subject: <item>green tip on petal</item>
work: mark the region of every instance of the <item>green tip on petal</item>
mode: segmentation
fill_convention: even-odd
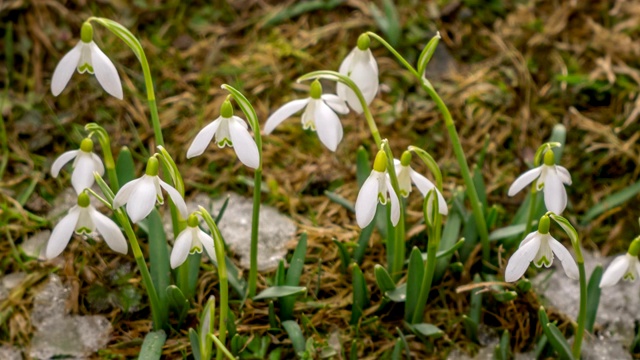
[[[89,196],[86,192],[82,191],[78,196],[77,201],[77,205],[83,208],[85,208],[89,206],[90,204],[90,200]]]
[[[93,30],[92,26],[89,22],[85,22],[82,26],[81,31],[81,40],[86,43],[90,43],[92,41],[93,37]]]
[[[551,166],[555,164],[555,156],[552,150],[548,149],[544,154],[544,164],[548,166]]]
[[[550,220],[548,216],[546,215],[545,215],[540,218],[540,219],[538,227],[538,232],[541,234],[548,234],[549,232],[550,224]]]
[[[158,159],[154,157],[150,157],[147,163],[146,170],[145,174],[151,176],[156,176],[158,175],[159,165]]]
[[[408,151],[404,151],[401,157],[401,165],[404,166],[409,166],[410,162],[411,162],[412,156],[411,152],[407,150]]]
[[[221,107],[220,114],[221,112],[221,117],[225,118],[229,118],[233,117],[234,111],[233,113],[233,108],[231,103],[229,100],[225,100],[222,105]]]
[[[310,88],[310,97],[314,99],[320,99],[322,94],[322,86],[320,82],[316,79],[311,83]]]
[[[370,43],[370,37],[365,33],[364,33],[359,36],[357,43],[358,48],[363,51],[369,49]]]
[[[93,147],[94,145],[93,141],[89,138],[84,138],[86,139],[83,139],[80,145],[80,150],[84,152],[89,153],[93,151]]]
[[[374,162],[373,169],[376,171],[381,172],[385,172],[387,168],[387,158],[386,153],[382,150],[380,150],[377,154]]]
[[[188,218],[187,221],[187,225],[190,227],[197,227],[199,223],[199,221],[196,215],[195,214],[191,214]]]

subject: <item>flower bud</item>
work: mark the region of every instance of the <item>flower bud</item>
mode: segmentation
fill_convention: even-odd
[[[86,139],[83,139],[80,145],[80,150],[84,152],[89,153],[93,151],[93,147],[94,147],[93,141],[89,138],[84,138]]]
[[[320,99],[322,94],[322,86],[320,82],[316,79],[311,83],[310,88],[310,97],[313,99]]]
[[[78,196],[77,201],[77,205],[83,208],[85,208],[89,206],[90,204],[90,200],[89,196],[86,192],[82,191]]]
[[[364,33],[360,35],[357,42],[357,46],[360,50],[364,51],[368,49],[369,49],[370,44],[370,40],[369,36],[365,33]]]
[[[404,151],[401,157],[401,165],[404,166],[409,166],[410,163],[412,158],[412,155],[410,151]]]
[[[555,156],[553,151],[549,149],[544,154],[544,164],[548,166],[551,166],[555,164]]]
[[[81,28],[81,40],[85,43],[89,43],[92,41],[93,37],[93,30],[92,25],[88,22],[84,22]]]
[[[159,168],[158,170],[159,165],[158,161],[156,157],[150,157],[147,163],[145,174],[149,176],[157,176]]]
[[[190,227],[197,227],[199,223],[199,221],[196,215],[191,213],[187,220],[187,225]]]
[[[380,150],[377,154],[375,159],[374,161],[373,170],[379,172],[385,172],[387,168],[387,158],[386,154],[384,150]]]
[[[226,118],[232,118],[234,113],[233,110],[233,108],[231,103],[229,100],[225,100],[222,105],[221,107],[220,114],[221,112],[221,117]]]
[[[541,217],[538,226],[538,232],[541,234],[548,234],[549,232],[550,224],[550,220],[548,216],[545,215]]]

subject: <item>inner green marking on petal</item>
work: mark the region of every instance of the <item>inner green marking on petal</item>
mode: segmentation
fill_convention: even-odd
[[[92,233],[92,232],[93,231],[86,227],[82,227],[78,228],[74,231],[78,234],[83,234],[88,235]]]
[[[387,197],[383,194],[379,192],[378,195],[378,201],[381,203],[379,204],[385,205],[387,202]]]
[[[218,146],[221,147],[221,148],[226,146],[233,147],[233,144],[231,140],[225,137],[220,141],[217,142]]]
[[[546,258],[546,256],[543,256],[542,258],[538,260],[535,264],[538,267],[542,267],[543,264],[545,267],[549,267],[552,263],[549,259]]]
[[[200,253],[202,252],[202,248],[198,246],[195,246],[190,249],[190,254]]]
[[[628,281],[635,281],[635,276],[632,272],[628,272],[624,274],[623,280]]]
[[[92,66],[88,63],[84,63],[84,64],[78,66],[77,71],[82,74],[83,73],[87,72],[91,74],[94,74],[94,70]]]

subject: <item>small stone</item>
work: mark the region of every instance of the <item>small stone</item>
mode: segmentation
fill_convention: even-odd
[[[5,299],[8,297],[11,290],[16,287],[23,281],[27,274],[23,272],[15,272],[17,273],[12,273],[5,276],[0,279],[0,301]]]
[[[0,346],[0,359],[7,360],[22,360],[23,358],[20,350],[10,345],[4,345]]]

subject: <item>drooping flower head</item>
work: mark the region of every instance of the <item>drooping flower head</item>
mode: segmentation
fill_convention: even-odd
[[[73,159],[72,185],[78,195],[87,188],[91,188],[95,182],[94,172],[97,172],[101,177],[104,173],[104,166],[101,160],[93,151],[93,142],[89,137],[82,140],[79,150],[68,151],[60,155],[52,164],[51,171],[52,176],[56,178],[64,165]]]
[[[126,204],[126,210],[129,216],[134,223],[141,221],[149,215],[153,209],[156,203],[163,204],[164,200],[161,190],[162,187],[168,194],[183,218],[188,217],[187,207],[180,193],[173,187],[160,179],[158,175],[158,161],[154,156],[148,159],[145,175],[141,177],[125,184],[117,193],[113,201],[113,208],[116,209]]]
[[[436,193],[438,197],[438,205],[439,213],[446,216],[448,213],[447,203],[441,193],[431,181],[411,168],[410,163],[412,155],[410,151],[405,151],[400,160],[394,159],[394,165],[398,180],[400,195],[404,197],[408,197],[412,189],[411,185],[412,181],[414,183],[424,198],[426,197],[428,192],[433,189]]]
[[[175,268],[181,265],[187,258],[189,254],[202,253],[203,247],[208,256],[215,261],[214,243],[212,238],[198,227],[199,222],[197,216],[191,213],[187,221],[187,226],[177,237],[172,250],[170,259],[171,267]]]
[[[627,253],[617,257],[613,260],[603,275],[599,286],[602,288],[615,285],[622,279],[626,281],[635,281],[638,277],[640,273],[640,262],[638,259],[638,254],[640,251],[640,237],[637,237],[630,245]]]
[[[561,166],[555,164],[554,154],[551,150],[547,150],[544,154],[544,163],[539,167],[529,170],[516,179],[509,189],[508,195],[513,196],[537,178],[536,188],[539,192],[541,189],[544,193],[544,200],[546,208],[550,211],[558,215],[562,213],[566,207],[567,203],[567,195],[563,184],[572,185],[571,177],[567,169]]]
[[[355,205],[356,219],[358,224],[361,228],[365,228],[374,218],[376,211],[378,202],[384,206],[388,200],[391,202],[391,210],[390,215],[393,226],[396,226],[400,217],[400,210],[399,199],[391,184],[391,182],[387,174],[387,157],[384,151],[380,150],[376,156],[374,163],[373,169],[368,177],[363,184],[358,194]]]
[[[215,135],[216,142],[220,148],[227,146],[233,147],[236,154],[241,162],[247,166],[255,169],[259,167],[260,163],[260,157],[258,149],[254,139],[248,131],[248,126],[245,120],[233,115],[233,108],[229,100],[225,100],[221,107],[221,115],[215,120],[201,130],[196,136],[188,150],[186,158],[190,158],[201,155],[205,150]]]
[[[344,101],[338,96],[331,94],[322,94],[322,87],[319,81],[316,80],[311,83],[310,93],[310,97],[305,99],[294,100],[285,104],[271,115],[267,120],[265,124],[265,133],[269,134],[281,123],[286,119],[302,109],[305,108],[301,118],[303,128],[317,131],[320,140],[330,151],[335,151],[343,136],[343,129],[340,121],[336,113],[345,114],[349,112],[348,108]]]
[[[343,61],[338,72],[351,78],[361,91],[367,105],[370,104],[377,94],[379,85],[378,72],[378,67],[376,61],[369,48],[370,43],[370,39],[368,35],[362,34],[358,39],[357,47],[354,48]],[[352,109],[358,113],[363,113],[363,108],[355,93],[346,85],[342,83],[338,83],[336,88],[337,94],[341,99],[345,100]]]
[[[127,254],[127,243],[122,233],[119,228],[111,219],[97,211],[90,203],[89,197],[85,192],[81,192],[78,196],[77,204],[70,209],[68,213],[55,227],[52,232],[46,247],[45,254],[46,258],[50,259],[59,255],[66,247],[70,240],[73,233],[94,236],[96,232],[100,234],[110,248],[115,251],[123,254]]]
[[[505,281],[510,282],[515,282],[525,273],[531,261],[538,267],[544,266],[549,267],[553,263],[554,255],[559,259],[567,276],[572,279],[578,279],[578,268],[575,261],[568,250],[559,242],[549,234],[550,222],[549,217],[545,215],[540,219],[538,230],[528,234],[520,244],[518,249],[509,260],[505,272]]]
[[[89,22],[85,22],[82,27],[81,32],[81,41],[61,59],[54,71],[51,86],[51,90],[54,96],[58,96],[64,89],[76,70],[81,74],[87,72],[95,75],[98,81],[107,93],[121,100],[123,99],[123,94],[121,82],[115,66],[111,61],[99,48],[93,41],[93,28]]]

